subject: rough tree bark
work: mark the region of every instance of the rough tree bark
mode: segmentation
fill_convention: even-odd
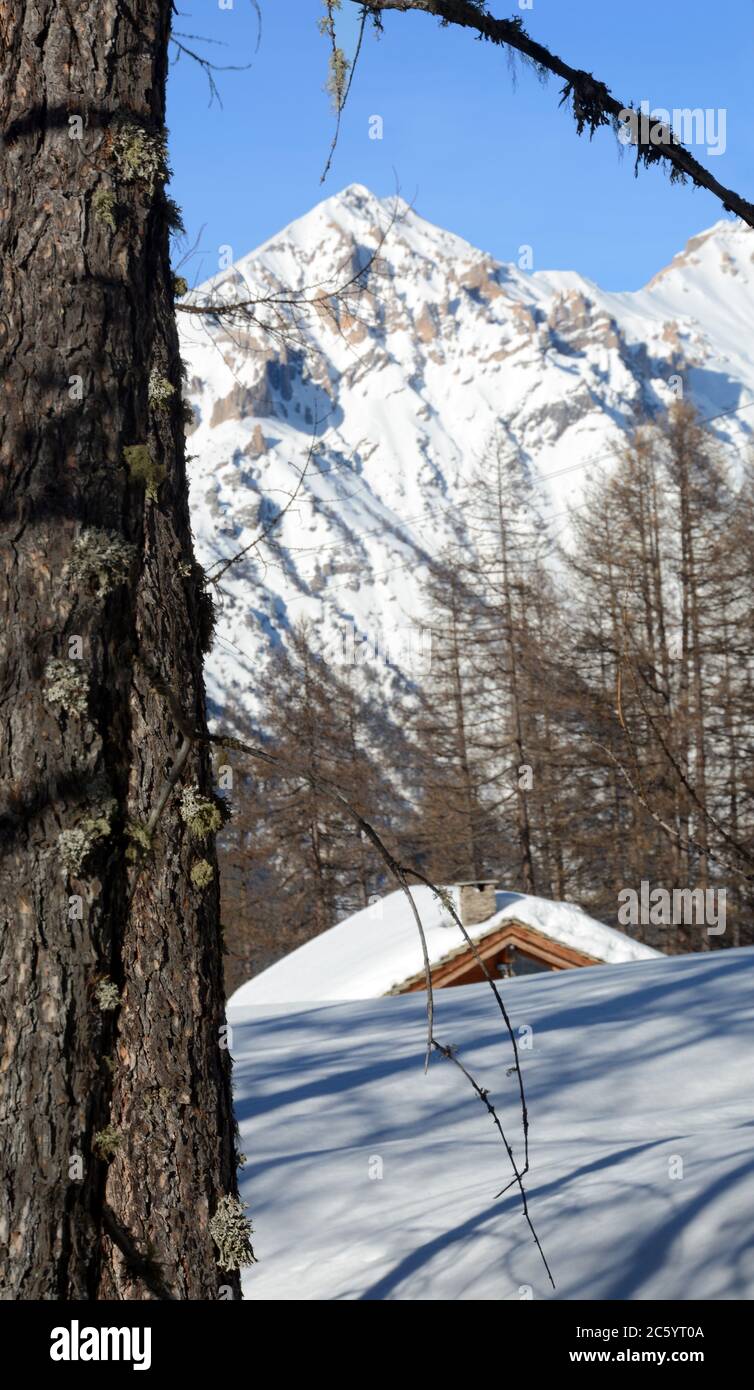
[[[182,788],[211,798],[210,763],[200,744],[192,745],[147,851],[144,826],[175,765],[181,737],[142,663],[168,677],[200,734],[206,729],[201,660],[209,607],[192,551],[184,460],[179,352],[174,317],[162,148],[171,0],[75,0],[0,0],[1,189],[0,422],[4,604],[0,677],[2,909],[0,947],[0,1296],[4,1298],[213,1298],[224,1285],[238,1295],[238,1276],[219,1269],[209,1223],[221,1196],[236,1193],[229,1059],[220,1042],[223,1007],[217,877],[205,888],[194,886],[190,871],[200,857],[215,868],[214,847],[180,816]]]

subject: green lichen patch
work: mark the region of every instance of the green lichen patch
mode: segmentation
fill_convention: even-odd
[[[127,183],[138,182],[145,186],[149,193],[153,193],[156,184],[165,182],[170,174],[167,156],[167,141],[165,132],[151,132],[132,123],[126,123],[120,127],[113,138],[112,153],[120,178]]]
[[[109,801],[99,808],[99,813],[84,818],[76,827],[62,831],[58,839],[57,850],[60,861],[67,876],[78,877],[90,853],[98,841],[110,835],[111,829],[110,822],[116,808],[116,801]]]
[[[211,864],[205,859],[199,859],[193,865],[190,872],[190,878],[195,887],[202,890],[208,886],[214,877],[214,870]]]
[[[146,823],[133,821],[129,821],[126,826],[126,835],[132,840],[137,843],[145,850],[149,850],[152,845],[152,835]]]
[[[341,111],[343,105],[350,64],[343,50],[336,46],[331,52],[329,60],[328,75],[325,88],[331,100],[335,112]]]
[[[325,88],[331,98],[335,111],[340,112],[345,102],[348,74],[351,66],[342,49],[338,47],[336,39],[335,14],[341,7],[341,0],[324,0],[325,14],[318,22],[319,31],[329,38],[331,47],[328,68],[328,75]]]
[[[169,380],[157,370],[153,369],[150,374],[148,386],[148,401],[150,406],[155,409],[161,409],[165,407],[175,393],[175,388]]]
[[[67,568],[69,578],[78,582],[85,590],[93,591],[101,598],[126,580],[137,553],[135,546],[125,541],[120,534],[97,528],[85,528],[77,538]]]
[[[62,831],[58,839],[58,856],[66,874],[77,877],[95,841],[85,833],[82,827]]]
[[[129,820],[125,827],[125,835],[131,842],[126,852],[127,859],[134,861],[151,850],[153,842],[152,834],[145,823]]]
[[[167,470],[164,464],[156,461],[152,457],[148,445],[140,444],[126,447],[123,452],[127,468],[133,481],[144,485],[147,499],[151,501],[156,501],[158,488],[165,478]]]
[[[144,1095],[142,1099],[142,1108],[153,1125],[164,1113],[171,1099],[171,1091],[164,1086],[151,1087]]]
[[[222,812],[216,802],[201,795],[197,786],[185,787],[181,795],[180,815],[184,822],[195,837],[204,841],[212,834],[219,830],[223,822]]]
[[[81,716],[86,714],[89,689],[88,675],[79,660],[52,658],[46,663],[43,688],[46,700],[53,705],[57,705],[68,713]]]
[[[116,230],[116,216],[117,200],[115,195],[111,190],[99,189],[94,195],[92,201],[92,208],[95,220],[102,225],[108,228],[113,234]]]
[[[107,1162],[113,1159],[122,1145],[122,1136],[116,1127],[111,1124],[94,1133],[92,1141],[92,1150],[97,1157]]]
[[[209,1224],[209,1231],[218,1250],[217,1263],[220,1268],[226,1271],[237,1270],[256,1261],[251,1241],[253,1229],[249,1220],[245,1214],[246,1205],[236,1196],[222,1196],[219,1201],[216,1211]]]
[[[112,1012],[120,1006],[120,994],[116,985],[108,975],[98,981],[94,991],[94,995],[97,1005],[101,1012]]]

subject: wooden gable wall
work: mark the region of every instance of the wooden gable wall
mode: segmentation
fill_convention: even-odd
[[[604,963],[597,958],[553,940],[535,929],[511,919],[486,936],[475,942],[477,950],[493,978],[499,979],[498,966],[503,962],[509,948],[513,947],[523,955],[551,970],[561,970]],[[480,982],[486,979],[483,972],[469,947],[464,944],[431,968],[433,988],[450,987]],[[425,975],[421,972],[393,989],[391,993],[417,992],[425,988]]]

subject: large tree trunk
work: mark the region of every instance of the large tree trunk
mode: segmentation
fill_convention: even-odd
[[[237,1275],[219,1270],[209,1224],[221,1195],[236,1193],[228,1053],[221,1046],[223,1007],[217,878],[200,890],[189,875],[198,857],[216,864],[211,837],[203,844],[180,816],[180,789],[192,786],[211,796],[207,746],[193,743],[138,874],[126,825],[146,822],[175,764],[182,737],[144,667],[157,669],[179,694],[185,716],[201,734],[205,729],[201,647],[208,606],[193,559],[184,464],[180,372],[168,247],[168,215],[160,171],[171,0],[142,0],[132,7],[113,0],[0,0],[1,187],[0,438],[3,472],[0,520],[5,577],[1,683],[2,880],[0,1108],[0,1296],[7,1298],[213,1298],[223,1285],[238,1293]],[[108,989],[111,980],[121,995],[118,1009],[102,1009]],[[123,448],[144,444],[145,452],[126,465]],[[150,373],[164,401],[148,399]],[[175,388],[166,399],[158,377]]]

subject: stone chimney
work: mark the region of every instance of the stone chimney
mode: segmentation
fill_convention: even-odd
[[[478,880],[457,884],[459,916],[463,925],[468,928],[484,921],[495,913],[497,880]]]

